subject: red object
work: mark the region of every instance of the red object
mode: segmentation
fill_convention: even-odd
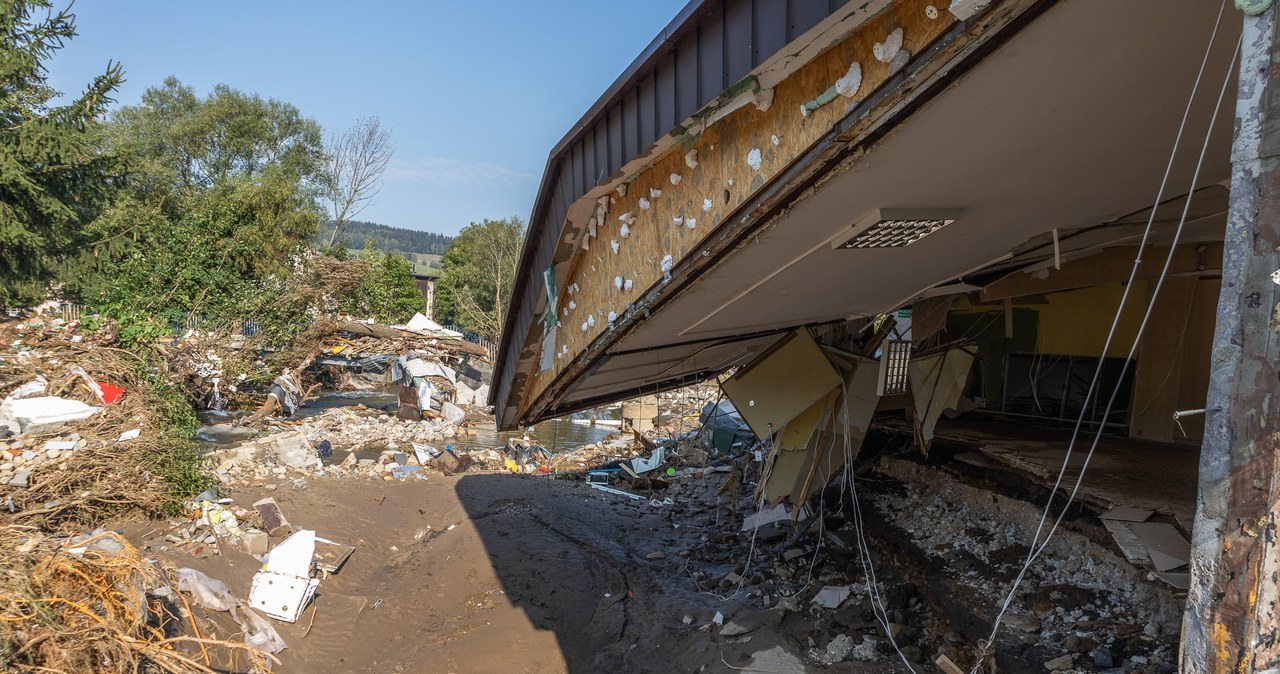
[[[536,474],[543,475],[549,474],[550,470],[548,466],[543,465],[536,468]]]
[[[103,403],[109,405],[118,402],[122,397],[124,393],[124,388],[103,382],[97,382],[102,392]]]

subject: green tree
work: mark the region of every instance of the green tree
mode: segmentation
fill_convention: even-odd
[[[87,229],[95,238],[94,257],[101,261],[99,272],[69,281],[70,288],[99,309],[124,320],[156,318],[173,323],[192,313],[231,318],[244,317],[246,293],[269,277],[286,275],[303,244],[313,235],[320,216],[316,186],[323,159],[319,126],[291,105],[220,85],[204,99],[172,77],[161,86],[146,90],[139,105],[123,108],[111,120],[105,133],[108,145],[128,166],[123,188],[106,212]]]
[[[468,225],[453,240],[442,261],[443,270],[438,283],[439,312],[442,317],[469,331],[491,340],[497,340],[504,324],[524,235],[524,222],[515,216],[500,220],[486,220]]]
[[[65,9],[54,13],[48,0],[0,0],[0,306],[30,303],[42,299],[57,268],[82,245],[82,226],[97,213],[109,191],[113,164],[111,158],[99,151],[96,120],[113,100],[109,97],[124,79],[119,64],[111,64],[79,96],[59,106],[53,102],[61,94],[48,86],[46,61],[75,34],[74,15]]]
[[[377,250],[371,240],[366,242],[361,258],[368,266],[368,270],[362,282],[357,297],[357,312],[367,314],[384,323],[404,323],[424,307],[425,300],[413,277],[411,264],[401,256]]]

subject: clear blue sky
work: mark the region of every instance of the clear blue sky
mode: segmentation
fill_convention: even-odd
[[[396,153],[379,196],[358,218],[390,225],[452,234],[471,221],[515,215],[527,220],[549,150],[679,10],[686,0],[643,0],[639,2],[596,2],[564,0],[485,2],[471,0],[375,2],[225,0],[217,3],[176,0],[79,0],[75,6],[78,34],[50,64],[51,84],[68,94],[79,90],[112,59],[123,63],[127,81],[117,95],[117,106],[136,103],[144,90],[172,74],[204,95],[218,82],[292,103],[328,130],[341,130],[361,116],[377,115],[392,129]]]

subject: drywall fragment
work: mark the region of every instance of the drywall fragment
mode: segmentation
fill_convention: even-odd
[[[581,329],[582,333],[587,331],[589,327],[587,322],[583,322],[581,325]]]
[[[632,290],[633,286],[633,281],[630,279],[626,279],[624,282],[624,290],[628,292]]]
[[[616,312],[611,311],[608,313],[607,320],[610,325],[615,322],[618,316]]]
[[[673,216],[673,224],[678,227],[683,224],[684,220],[684,215]]]
[[[628,184],[624,183],[618,186],[615,190],[620,197],[626,197],[628,188]]]
[[[569,294],[575,294],[579,289],[578,283],[574,283],[570,285],[569,290]]]
[[[623,278],[620,276],[616,276],[614,280],[614,284],[617,289],[621,290],[623,286]]]
[[[690,229],[694,229],[696,226],[696,219],[692,218],[685,218],[685,225]]]
[[[691,169],[695,169],[698,165],[697,154],[697,149],[693,149],[685,154],[684,159],[687,166]]]
[[[594,315],[593,314],[588,316],[587,325],[590,327],[594,327],[595,323]]]
[[[669,281],[671,278],[670,273],[673,267],[673,259],[671,255],[667,253],[661,261],[661,267],[664,277],[664,281]]]
[[[662,194],[661,189],[654,188],[650,188],[649,195],[651,199],[655,199],[659,198]]]
[[[634,215],[630,212],[626,212],[619,216],[618,220],[623,223],[628,225],[634,223],[636,219]]]
[[[757,148],[753,148],[748,152],[747,163],[754,171],[760,170],[762,163],[762,158],[761,151]]]
[[[708,212],[713,208],[713,203],[711,199],[704,199],[703,204],[703,208],[704,212]]]
[[[639,200],[639,208],[642,210],[648,210],[650,207],[650,201],[642,196]]]
[[[671,173],[669,179],[672,185],[679,185],[683,177],[676,173]]]
[[[837,93],[847,98],[852,98],[856,95],[862,84],[862,76],[861,67],[858,62],[853,62],[845,75],[837,80],[834,86]]]
[[[615,255],[618,253],[620,245],[616,239],[611,241],[611,246],[612,250]]]
[[[872,49],[874,57],[878,60],[886,63],[890,62],[897,53],[902,48],[903,38],[903,31],[901,27],[897,27],[887,35],[884,41],[874,44]]]
[[[630,229],[628,224],[624,223],[621,227],[619,231],[620,236],[625,239],[629,237]]]
[[[565,317],[567,317],[569,313],[569,311],[567,307],[566,307],[562,309],[562,312]]]

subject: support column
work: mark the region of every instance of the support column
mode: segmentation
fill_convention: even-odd
[[[1245,11],[1235,131],[1232,153],[1232,182],[1217,325],[1213,342],[1191,566],[1191,582],[1183,624],[1181,671],[1195,673],[1253,672],[1280,669],[1280,608],[1277,603],[1280,580],[1280,551],[1277,544],[1277,523],[1280,519],[1280,454],[1277,439],[1280,426],[1280,380],[1278,376],[1280,313],[1280,278],[1280,118],[1280,52],[1276,44],[1276,9],[1269,0],[1236,0],[1236,5]]]

